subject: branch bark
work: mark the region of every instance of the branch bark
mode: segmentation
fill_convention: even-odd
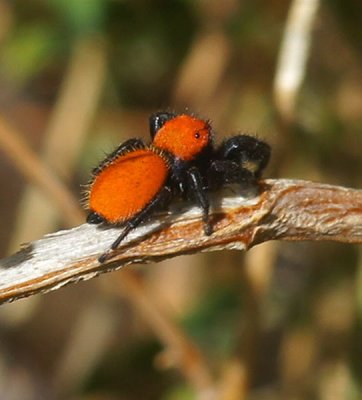
[[[123,244],[105,264],[99,264],[97,258],[106,250],[119,234],[122,228],[116,227],[101,228],[94,225],[84,224],[72,229],[50,234],[25,246],[20,252],[0,261],[0,303],[11,301],[37,293],[56,289],[70,283],[92,278],[102,273],[114,270],[129,264],[157,261],[184,254],[225,249],[236,249],[245,250],[257,244],[270,240],[330,240],[348,243],[362,243],[362,190],[352,189],[306,181],[280,179],[263,181],[259,194],[246,193],[242,196],[230,187],[226,192],[216,193],[212,199],[212,216],[214,224],[214,233],[210,236],[203,235],[201,215],[197,207],[190,207],[182,203],[174,204],[168,212],[162,213],[127,236]]]

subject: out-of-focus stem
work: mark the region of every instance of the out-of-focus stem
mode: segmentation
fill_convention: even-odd
[[[318,0],[294,0],[290,8],[277,63],[277,68],[274,83],[274,98],[277,109],[282,118],[287,122],[294,119],[297,98],[306,72],[306,66],[309,54],[312,32],[320,1]]]

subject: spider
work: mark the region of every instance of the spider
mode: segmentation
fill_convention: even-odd
[[[163,111],[152,114],[149,119],[151,143],[146,145],[141,139],[133,138],[124,142],[104,159],[93,171],[93,175],[89,185],[88,202],[89,213],[86,222],[93,224],[123,225],[124,229],[108,250],[99,257],[99,262],[104,263],[127,235],[140,224],[146,220],[157,210],[165,208],[175,196],[182,197],[198,205],[202,210],[204,235],[211,235],[213,231],[209,215],[209,192],[229,183],[238,183],[243,187],[255,186],[270,158],[270,145],[252,136],[242,134],[231,137],[215,147],[213,143],[213,132],[209,122],[190,115]]]

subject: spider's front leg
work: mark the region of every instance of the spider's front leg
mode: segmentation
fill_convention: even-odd
[[[229,139],[222,143],[217,152],[217,159],[223,161],[228,161],[236,163],[240,169],[248,171],[253,175],[255,179],[259,179],[263,171],[269,162],[271,150],[270,146],[265,142],[256,138],[257,137],[246,135],[237,135]],[[225,168],[231,170],[235,167],[229,166]]]
[[[188,192],[189,196],[196,200],[197,204],[201,207],[203,213],[204,233],[208,236],[212,234],[212,228],[211,223],[209,217],[209,199],[208,194],[206,190],[202,176],[198,168],[194,167],[190,167],[186,172],[188,188]]]
[[[210,190],[215,190],[226,184],[230,184],[237,183],[246,186],[255,184],[256,180],[254,174],[248,170],[244,168],[239,164],[233,161],[227,160],[215,160],[211,162],[208,172],[208,186]]]

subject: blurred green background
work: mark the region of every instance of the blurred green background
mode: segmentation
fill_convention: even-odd
[[[211,120],[219,138],[238,132],[254,133],[273,144],[273,158],[265,176],[307,179],[360,188],[362,163],[362,3],[354,0],[332,0],[321,3],[311,28],[307,64],[302,67],[303,80],[294,97],[287,101],[286,109],[277,101],[283,94],[276,84],[278,59],[293,1],[184,0],[174,1],[37,0],[0,0],[0,212],[1,216],[0,249],[2,257],[17,250],[21,243],[39,238],[44,234],[72,225],[48,197],[26,179],[3,140],[4,130],[15,140],[18,158],[22,157],[20,142],[24,142],[67,187],[78,201],[82,196],[81,185],[87,183],[90,168],[118,143],[130,137],[148,138],[148,114],[160,109],[189,110]],[[362,399],[362,255],[360,247],[333,243],[268,243],[258,246],[246,254],[232,251],[175,258],[156,265],[130,267],[141,283],[141,291],[164,316],[203,356],[210,375],[207,379],[194,376],[189,363],[180,366],[147,312],[137,309],[137,296],[122,281],[122,271],[0,307],[0,398],[8,400],[56,399],[138,400],[239,399]]]

